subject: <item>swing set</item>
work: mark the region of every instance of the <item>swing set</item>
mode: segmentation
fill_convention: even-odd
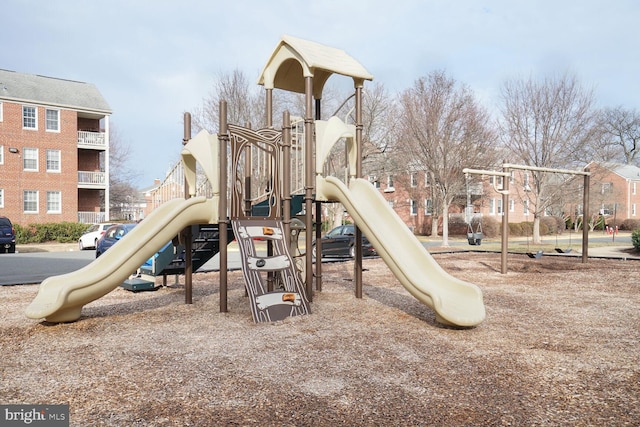
[[[468,227],[468,238],[469,244],[480,244],[474,237],[477,230],[472,229],[470,213],[473,213],[473,207],[470,199],[469,174],[473,174],[493,176],[501,176],[505,178],[510,178],[512,169],[566,174],[575,175],[581,175],[584,177],[583,192],[583,211],[588,213],[589,207],[589,200],[590,174],[588,167],[581,171],[561,169],[554,169],[522,165],[503,163],[503,172],[464,168],[463,172],[467,181],[467,209],[466,216]],[[507,274],[507,259],[509,232],[508,221],[508,209],[504,208],[502,215],[501,274]],[[505,207],[509,206],[509,179],[503,179],[503,185],[502,189],[497,189],[496,180],[492,181],[494,190],[502,195],[502,206]],[[582,263],[587,263],[588,259],[588,227],[583,227],[582,250]],[[535,253],[528,251],[527,256],[537,259],[542,257],[543,251],[538,251]],[[571,240],[568,249],[555,248],[557,252],[568,253],[571,251]],[[528,234],[527,236],[527,246],[529,243]],[[556,235],[556,247],[558,245]]]

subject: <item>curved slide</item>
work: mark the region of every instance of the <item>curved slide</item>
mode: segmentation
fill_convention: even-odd
[[[218,219],[216,198],[195,197],[188,199],[176,199],[168,201],[156,209],[127,234],[112,248],[88,265],[76,271],[66,274],[47,278],[41,284],[37,294],[25,312],[29,318],[38,319],[43,318],[50,322],[70,322],[79,319],[84,305],[105,295],[120,285],[134,272],[161,248],[187,226],[200,223],[216,223]]]
[[[447,273],[434,259],[387,203],[383,196],[365,179],[351,179],[349,188],[341,181],[334,177],[317,177],[317,193],[331,200],[336,200],[342,203],[354,220],[404,287],[416,298],[435,311],[437,321],[444,324],[470,328],[479,324],[485,319],[485,309],[481,290],[475,285],[456,278]]]

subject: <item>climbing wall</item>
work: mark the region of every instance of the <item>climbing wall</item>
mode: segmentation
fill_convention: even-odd
[[[273,322],[292,316],[309,314],[310,310],[304,287],[288,249],[289,242],[284,235],[281,221],[273,219],[243,219],[232,221],[235,237],[239,247],[245,284],[250,299],[252,314],[255,322]],[[269,256],[258,255],[255,244],[256,240],[271,241],[273,246],[273,254]],[[269,291],[269,282],[273,290]]]

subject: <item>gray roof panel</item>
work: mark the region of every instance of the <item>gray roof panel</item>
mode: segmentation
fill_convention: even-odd
[[[93,84],[76,81],[22,73],[0,69],[0,100],[4,100],[28,103],[34,103],[67,108],[82,111],[99,112],[111,115],[111,108],[98,90]]]

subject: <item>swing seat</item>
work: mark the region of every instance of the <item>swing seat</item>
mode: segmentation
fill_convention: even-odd
[[[481,245],[481,242],[483,237],[483,233],[474,233],[468,232],[470,233],[467,233],[468,244],[471,245]]]
[[[475,244],[479,246],[481,245],[481,242],[483,238],[483,233],[481,232],[475,232],[477,233],[472,233],[474,234]]]
[[[569,248],[567,249],[555,248],[555,250],[557,253],[561,253],[563,254],[567,253],[567,254],[571,252],[573,250]]]
[[[536,254],[529,252],[526,253],[528,257],[534,259],[538,259],[542,257],[544,251],[540,250],[535,253]]]

